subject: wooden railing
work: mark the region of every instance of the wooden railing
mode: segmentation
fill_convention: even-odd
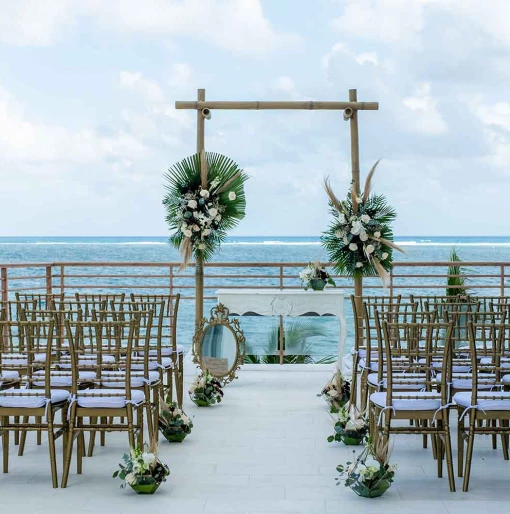
[[[76,291],[86,292],[133,291],[173,294],[180,292],[184,300],[194,300],[194,281],[193,266],[182,272],[178,271],[180,264],[175,262],[57,262],[53,263],[22,263],[0,264],[0,296],[2,300],[12,299],[15,292],[31,292],[72,294]],[[214,299],[214,289],[241,287],[257,289],[270,287],[279,288],[300,288],[299,271],[307,264],[302,262],[230,262],[206,263],[205,272],[205,299]],[[432,294],[444,294],[447,278],[457,276],[448,274],[449,262],[395,262],[389,276],[388,288],[383,288],[379,277],[369,277],[364,280],[364,293],[369,294]],[[510,287],[510,262],[466,262],[461,264],[466,271],[462,274],[468,279],[464,287],[479,295],[506,296]],[[344,276],[335,276],[336,284],[350,292],[353,288],[352,279]]]

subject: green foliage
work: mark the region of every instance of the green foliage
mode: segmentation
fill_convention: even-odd
[[[448,272],[446,294],[448,296],[467,295],[466,280],[467,280],[464,274],[467,270],[460,265],[461,260],[456,247],[452,247],[450,254],[449,261],[453,263],[448,268]]]
[[[212,223],[206,226],[211,231],[206,237],[200,232],[194,232],[191,238],[194,256],[201,255],[205,261],[210,260],[218,248],[227,236],[227,231],[232,229],[245,217],[246,203],[244,184],[248,177],[234,161],[221,154],[206,152],[207,170],[207,190],[211,195],[206,198],[200,197],[201,185],[201,157],[199,153],[186,158],[170,167],[168,171],[164,176],[166,193],[163,202],[166,212],[166,221],[170,230],[175,231],[170,237],[170,244],[179,249],[185,237],[181,229],[184,223],[193,222],[193,210],[187,207],[188,198],[196,198],[198,204],[196,212],[207,216],[208,207],[218,208],[221,220],[213,219]],[[231,193],[235,194],[235,199],[228,198]]]

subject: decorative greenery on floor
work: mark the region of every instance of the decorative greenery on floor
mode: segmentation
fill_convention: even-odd
[[[382,436],[375,447],[369,437],[364,449],[358,457],[344,465],[339,465],[336,469],[340,473],[340,477],[336,479],[338,486],[343,480],[345,486],[350,488],[359,496],[370,498],[378,497],[384,494],[394,480],[396,465],[389,465],[388,439],[385,443]]]
[[[350,381],[346,380],[339,369],[338,369],[322,390],[317,396],[324,398],[329,405],[331,413],[339,413],[342,407],[346,405],[350,398]]]
[[[159,428],[164,437],[170,442],[182,442],[186,436],[191,433],[193,426],[193,422],[178,406],[177,402],[172,402],[166,403],[161,397],[160,402]]]
[[[345,405],[340,408],[339,412],[333,415],[333,419],[335,420],[334,427],[335,433],[327,438],[328,442],[342,442],[346,445],[359,445],[363,443],[367,437],[368,433],[368,422],[361,414],[358,409],[353,406],[350,410],[348,405]]]
[[[189,389],[189,394],[192,401],[199,407],[208,407],[221,402],[224,395],[220,381],[215,378],[207,371],[196,378]]]

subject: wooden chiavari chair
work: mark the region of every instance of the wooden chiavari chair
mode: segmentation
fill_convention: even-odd
[[[372,426],[370,431],[375,438],[382,437],[387,438],[393,434],[414,434],[431,435],[435,442],[434,446],[437,459],[437,476],[442,477],[444,455],[446,459],[450,490],[455,491],[449,420],[449,404],[447,383],[450,372],[449,367],[449,353],[451,346],[452,323],[389,323],[383,320],[382,327],[384,336],[385,356],[387,368],[387,384],[386,392],[373,393],[370,398]],[[445,354],[442,365],[442,380],[440,392],[434,390],[436,386],[436,369],[432,364],[438,339],[444,340]],[[395,380],[402,373],[407,373],[407,391],[397,388]],[[393,424],[394,420],[409,420],[409,425],[405,426]],[[414,382],[421,390],[409,390]],[[411,424],[415,419],[421,422]]]
[[[127,432],[130,446],[135,447],[136,438],[139,446],[143,444],[143,413],[145,402],[144,391],[132,388],[131,363],[133,342],[137,323],[133,318],[130,322],[104,321],[72,322],[66,319],[66,332],[69,340],[72,376],[72,392],[69,411],[69,434],[66,449],[64,470],[61,487],[65,488],[68,482],[74,439],[77,438],[77,473],[82,474],[82,459],[85,454],[84,432],[110,432],[114,431]],[[85,345],[79,341],[89,332],[93,332],[96,360],[88,359],[85,363],[95,374],[94,382],[97,388],[81,390],[78,371],[84,363],[82,349]],[[120,376],[108,374],[112,369],[112,363],[109,358],[105,363],[103,356],[105,356],[114,357],[114,366],[118,367],[121,362],[124,367],[124,373]],[[104,388],[100,386],[106,381],[118,383],[115,388]],[[87,417],[91,420],[87,425],[84,421]],[[120,422],[113,422],[118,418]]]
[[[172,369],[168,368],[166,372],[166,382],[164,385],[164,395],[167,400],[172,401],[173,395],[173,384],[175,381],[176,397],[178,406],[182,407],[183,398],[184,362],[184,347],[177,343],[177,332],[178,312],[180,300],[180,294],[170,295],[135,294],[131,292],[131,301],[140,303],[140,309],[145,310],[150,303],[165,301],[165,306],[164,319],[162,327],[161,342],[161,354],[162,358],[171,357],[172,361]]]
[[[453,397],[453,401],[457,405],[458,417],[458,458],[459,476],[464,475],[463,488],[464,493],[468,491],[470,478],[471,466],[475,435],[480,434],[501,435],[504,459],[509,461],[508,440],[510,433],[510,392],[498,391],[504,384],[501,379],[500,357],[506,334],[510,329],[510,325],[501,323],[498,328],[498,342],[494,361],[489,364],[481,364],[478,354],[477,342],[480,338],[477,334],[480,330],[485,332],[493,330],[493,324],[477,324],[470,321],[468,328],[471,346],[472,378],[471,392],[458,392]],[[464,441],[467,441],[465,465],[463,470],[464,450]],[[495,377],[487,379],[483,376],[489,374]],[[467,428],[465,422],[467,417],[469,421]]]
[[[67,429],[66,411],[68,404],[69,392],[63,389],[52,389],[50,384],[51,358],[53,348],[54,325],[52,320],[47,322],[41,321],[32,322],[22,321],[16,322],[0,321],[0,327],[9,326],[11,332],[17,332],[19,339],[23,338],[26,374],[25,379],[26,387],[22,389],[11,389],[0,391],[0,410],[1,428],[3,440],[3,472],[8,473],[9,453],[9,435],[11,431],[20,432],[24,435],[27,431],[47,432],[48,438],[51,470],[53,487],[58,487],[55,447],[55,440],[65,433]],[[63,423],[59,426],[55,424],[55,415],[58,410],[62,412]],[[43,346],[46,352],[46,358],[41,361],[38,357]],[[44,387],[34,388],[34,382],[44,383]],[[41,366],[44,373],[35,376],[35,373],[41,371]],[[0,373],[4,362],[0,361]],[[31,416],[35,419],[34,423],[30,422]],[[12,416],[15,422],[9,421]],[[19,422],[20,417],[23,421]]]

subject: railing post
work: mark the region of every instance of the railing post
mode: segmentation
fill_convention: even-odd
[[[393,285],[393,264],[390,269],[390,289],[390,299],[391,297],[392,299],[394,290]]]
[[[50,298],[53,293],[52,276],[52,267],[53,266],[49,265],[45,267],[46,271],[46,292],[47,298]]]
[[[281,264],[279,267],[279,288],[282,289],[283,289],[284,284],[283,279],[283,267]]]
[[[64,266],[62,263],[60,266],[60,292],[62,297],[64,297],[65,293],[64,278]]]
[[[1,296],[2,302],[8,302],[8,273],[6,267],[1,267],[0,278]],[[7,350],[8,347],[8,327],[4,325],[2,336],[2,347]],[[5,313],[7,314],[7,307],[8,306],[4,305],[5,309]]]
[[[500,266],[500,296],[504,297],[505,295],[505,266],[506,265],[502,264]]]
[[[169,272],[169,283],[170,295],[173,295],[173,287],[174,271],[173,273],[174,268],[173,265],[170,265]]]

